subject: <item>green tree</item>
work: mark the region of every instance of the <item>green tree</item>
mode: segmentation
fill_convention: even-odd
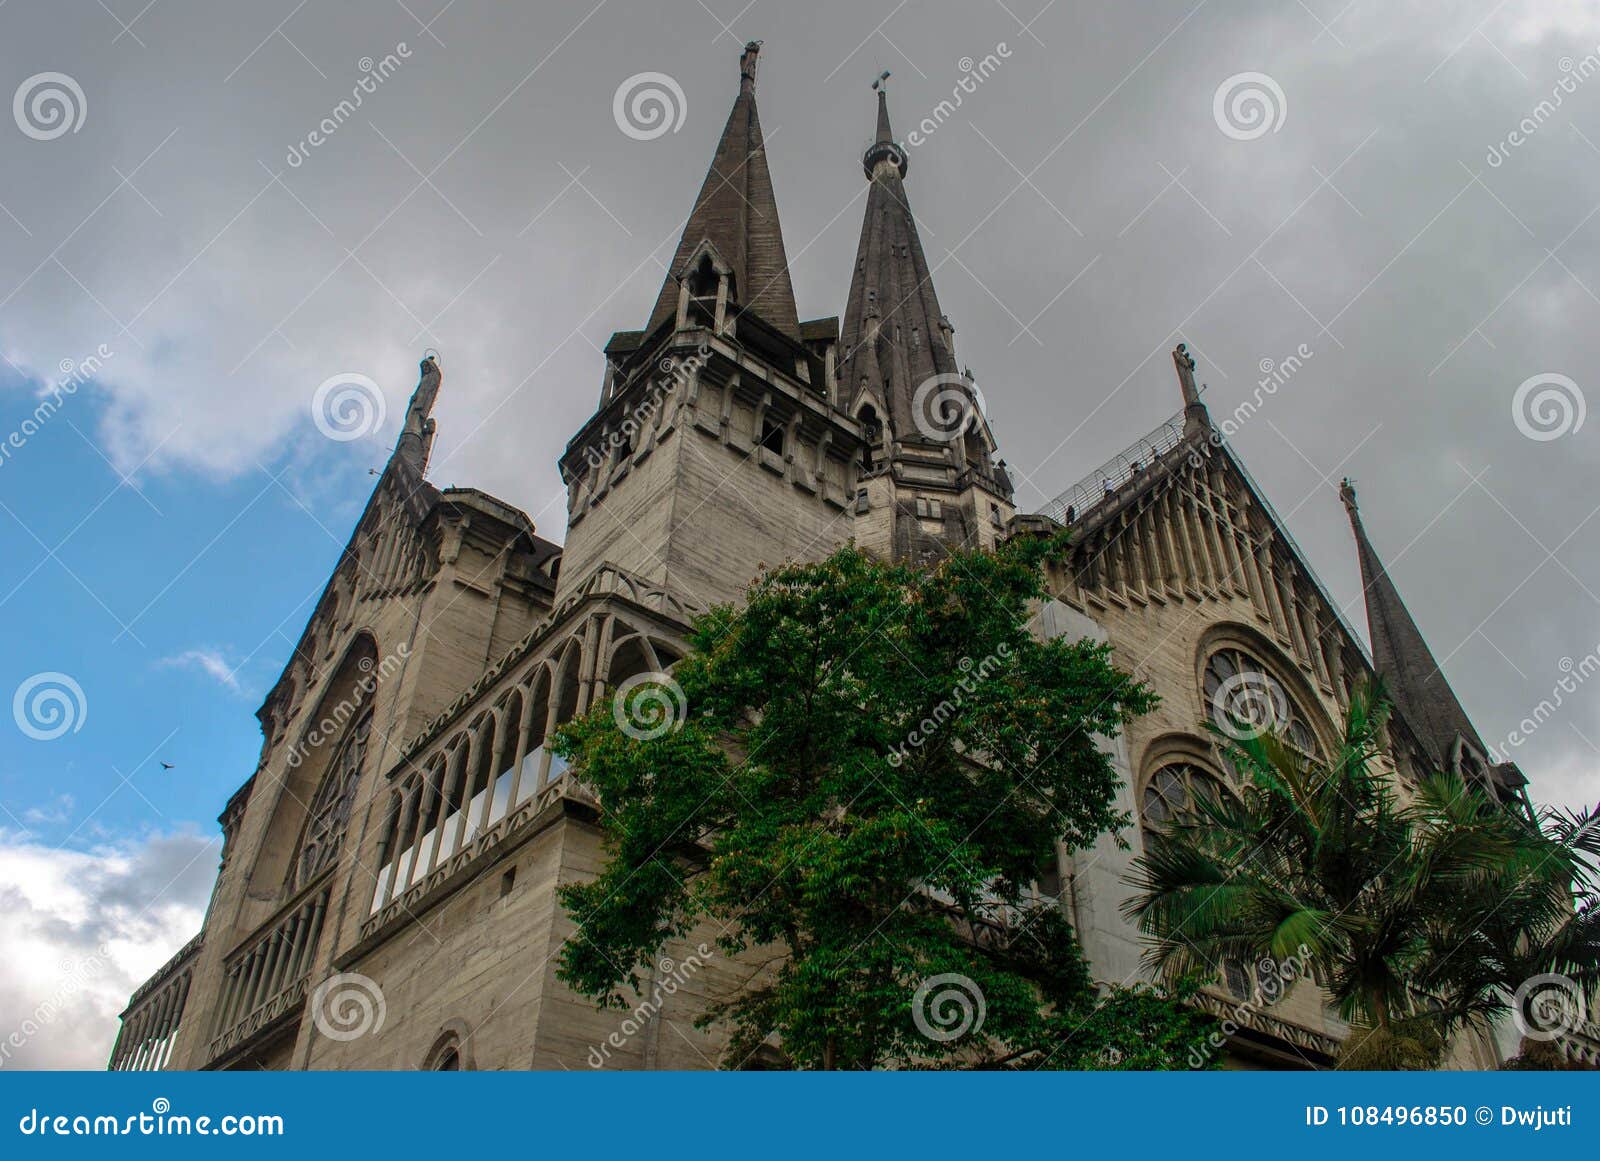
[[[706,1017],[732,1025],[727,1065],[737,1067],[774,1035],[795,1067],[1083,1065],[1119,1036],[1133,1045],[1149,1006],[1170,1001],[1142,995],[1143,1008],[1115,993],[1100,1011],[1079,947],[1059,905],[1031,888],[1056,865],[1057,842],[1078,849],[1128,821],[1113,805],[1117,777],[1101,744],[1155,703],[1146,687],[1111,664],[1106,646],[1030,636],[1031,603],[1043,595],[1040,561],[1053,545],[1033,540],[990,552],[960,552],[930,570],[887,564],[849,546],[816,563],[788,564],[759,575],[742,607],[717,607],[694,625],[690,653],[673,671],[687,712],[668,724],[680,692],[637,688],[623,707],[608,703],[569,723],[553,742],[597,792],[609,862],[599,878],[560,891],[580,930],[560,956],[560,978],[601,1002],[621,1005],[662,943],[709,919],[726,931],[718,946],[766,965]]]
[[[1517,812],[1509,820],[1523,832],[1511,858],[1495,872],[1481,895],[1458,897],[1448,927],[1461,935],[1458,944],[1443,948],[1428,982],[1444,996],[1442,1008],[1460,1021],[1497,1018],[1509,1010],[1523,1036],[1519,1055],[1507,1065],[1516,1068],[1563,1068],[1566,1064],[1554,1042],[1582,1020],[1600,977],[1600,877],[1595,864],[1600,855],[1600,808],[1577,811],[1546,807],[1530,815]]]
[[[1538,963],[1565,963],[1550,944],[1546,956],[1527,947],[1530,934],[1568,930],[1557,918],[1563,906],[1571,912],[1571,855],[1534,823],[1451,774],[1424,778],[1411,802],[1403,803],[1378,763],[1389,707],[1381,687],[1358,691],[1351,699],[1340,746],[1329,762],[1308,757],[1269,731],[1226,747],[1243,778],[1243,794],[1208,796],[1154,840],[1132,866],[1135,895],[1125,910],[1154,941],[1147,957],[1164,977],[1211,973],[1227,959],[1306,958],[1354,1030],[1344,1049],[1342,1068],[1425,1068],[1438,1066],[1450,1031],[1504,1010],[1509,995]]]

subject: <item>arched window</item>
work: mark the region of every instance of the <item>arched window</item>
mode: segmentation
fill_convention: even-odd
[[[426,1071],[469,1071],[475,1069],[470,1030],[464,1022],[458,1019],[448,1021],[423,1060],[422,1069]]]
[[[718,290],[719,277],[709,254],[702,254],[698,263],[689,275],[689,291],[692,298],[699,299],[714,299]]]
[[[1207,661],[1203,681],[1203,694],[1208,713],[1220,728],[1232,733],[1238,725],[1253,730],[1274,730],[1304,757],[1320,757],[1320,749],[1302,711],[1283,686],[1255,656],[1236,646],[1226,646],[1213,653]]]
[[[1147,781],[1141,799],[1140,810],[1144,833],[1148,836],[1158,833],[1174,822],[1193,815],[1196,803],[1203,798],[1217,802],[1225,791],[1222,782],[1214,775],[1192,762],[1174,761],[1161,766]]]
[[[875,466],[875,450],[882,433],[881,425],[876,411],[870,404],[862,405],[857,417],[862,428],[865,441],[861,453],[861,465],[864,470],[871,471]]]
[[[307,883],[332,864],[337,856],[342,838],[349,820],[364,763],[373,715],[369,711],[362,714],[349,730],[312,801],[296,864],[297,886]]]

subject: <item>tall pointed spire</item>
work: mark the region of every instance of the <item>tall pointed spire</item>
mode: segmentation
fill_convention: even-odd
[[[841,330],[840,390],[845,400],[852,404],[863,391],[881,400],[895,440],[916,442],[920,438],[912,403],[918,387],[935,375],[959,375],[953,349],[953,330],[941,311],[903,181],[908,165],[904,150],[895,142],[890,123],[883,76],[873,85],[877,90],[876,138],[863,157],[863,166],[870,185],[854,273]]]
[[[743,309],[799,342],[800,336],[798,316],[755,99],[756,62],[761,42],[751,41],[740,56],[740,88],[704,182],[693,207],[646,329],[651,331],[675,315],[679,299],[679,285],[702,242],[709,242],[733,273],[735,302]]]
[[[1482,754],[1485,747],[1442,672],[1369,539],[1360,517],[1354,488],[1348,478],[1342,481],[1339,497],[1347,510],[1357,545],[1375,669],[1388,685],[1396,709],[1431,752],[1429,756],[1443,768],[1449,765],[1457,737],[1467,740]]]

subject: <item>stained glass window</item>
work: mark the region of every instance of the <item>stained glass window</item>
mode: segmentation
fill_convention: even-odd
[[[333,863],[349,820],[366,753],[372,715],[368,711],[347,732],[312,802],[297,864],[297,882],[304,885]]]
[[[1225,732],[1241,729],[1252,732],[1274,730],[1292,747],[1307,757],[1318,756],[1320,750],[1301,710],[1277,679],[1252,655],[1238,648],[1229,647],[1217,651],[1208,660],[1204,675],[1203,690],[1207,711]]]

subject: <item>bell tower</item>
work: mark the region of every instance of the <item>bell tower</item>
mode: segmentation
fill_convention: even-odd
[[[849,536],[863,439],[858,423],[839,409],[833,372],[838,320],[799,321],[756,102],[757,41],[749,43],[740,55],[738,93],[645,329],[614,334],[605,350],[607,362],[598,410],[567,446],[560,463],[569,498],[569,531],[563,556],[561,591],[570,593],[605,563],[702,603],[736,599],[761,564],[825,554]]]

